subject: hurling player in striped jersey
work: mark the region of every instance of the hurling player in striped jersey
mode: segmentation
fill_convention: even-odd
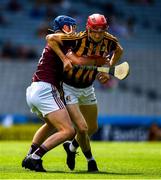
[[[72,66],[74,67],[72,69],[68,69],[64,72],[63,87],[65,98],[67,108],[71,118],[75,125],[77,131],[77,135],[72,141],[64,142],[64,148],[67,154],[67,165],[72,171],[75,167],[75,157],[77,148],[80,146],[87,160],[88,171],[98,171],[97,163],[93,156],[91,151],[90,140],[90,136],[94,134],[98,130],[97,115],[97,101],[94,90],[93,83],[97,76],[101,83],[105,83],[109,78],[108,74],[101,73],[97,74],[95,71]],[[69,67],[74,64],[102,66],[106,63],[110,66],[114,66],[119,60],[122,54],[123,50],[116,37],[107,32],[108,24],[106,19],[104,15],[98,14],[93,14],[88,17],[86,25],[86,30],[75,35],[59,34],[48,35],[46,39],[47,39],[49,45],[56,53],[62,61],[66,61]],[[65,54],[61,49],[60,46],[64,45],[65,48],[69,44],[71,45],[70,49],[70,53]],[[103,57],[106,60],[101,61]],[[85,60],[89,57],[88,61]],[[111,58],[109,59],[109,55]]]

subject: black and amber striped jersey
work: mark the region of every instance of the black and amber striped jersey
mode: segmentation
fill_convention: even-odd
[[[106,32],[105,31],[104,38],[98,43],[97,43],[91,40],[88,36],[86,31],[84,31],[72,36],[71,36],[64,34],[61,37],[62,43],[63,41],[64,46],[69,43],[72,44],[71,49],[73,52],[79,56],[106,56],[109,54],[110,54],[116,49],[118,42],[117,38],[110,34]],[[93,70],[81,69],[73,67],[69,72],[65,72],[64,75],[64,82],[69,85],[80,88],[84,88],[90,86],[93,82],[95,80],[96,74]]]

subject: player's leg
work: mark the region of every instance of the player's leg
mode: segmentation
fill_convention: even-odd
[[[89,105],[80,105],[80,109],[82,113],[86,120],[88,127],[88,134],[90,138],[98,129],[97,116],[98,113],[97,112],[97,104],[93,104]],[[97,165],[95,160],[90,160],[92,161],[88,161],[88,171],[95,171],[95,170],[97,171],[98,170]]]
[[[98,128],[98,124],[97,119],[98,113],[97,104],[92,104],[90,105],[80,105],[80,109],[86,121],[88,128],[88,134],[90,138],[96,131],[97,133]]]
[[[44,172],[45,171],[42,165],[42,161],[41,159],[47,152],[63,142],[67,140],[72,138],[74,136],[75,132],[74,128],[72,126],[69,115],[66,109],[62,109],[57,111],[52,112],[47,115],[48,122],[50,122],[57,130],[57,132],[49,136],[34,153],[27,157],[26,161],[26,165],[25,167],[31,170],[40,171]]]
[[[82,95],[80,99],[79,97],[79,109],[81,112],[87,124],[88,128],[88,133],[89,137],[88,138],[97,131],[98,127],[97,120],[97,102],[96,97],[94,92],[94,88],[92,86],[88,88],[85,88],[84,90],[83,97]],[[87,151],[84,150],[83,152],[88,162],[88,171],[94,171],[98,170],[96,163],[92,155],[91,150]],[[77,136],[71,143],[70,145],[71,149],[76,151],[79,145],[77,141],[79,141]],[[84,145],[86,146],[85,143]],[[81,144],[80,146],[82,146]]]
[[[70,115],[71,118],[79,135],[78,137],[80,136],[84,137],[81,139],[81,138],[78,140],[81,145],[82,143],[82,146],[83,150],[90,149],[89,143],[88,132],[87,134],[88,130],[87,124],[84,118],[81,113],[79,108],[78,101],[79,96],[81,96],[81,90],[68,85],[64,83],[63,85],[64,95],[66,102],[67,105],[66,106]],[[64,148],[67,153],[67,164],[68,166],[72,171],[75,167],[75,163],[76,147],[80,146],[76,140],[71,143],[70,142],[66,142],[63,144]]]
[[[90,138],[98,129],[97,116],[98,112],[97,108],[97,104],[92,104],[90,105],[82,105],[78,106],[80,107],[80,110],[84,117],[86,121],[88,128],[88,134]],[[77,151],[76,150],[79,146],[78,142],[77,142],[75,138],[72,142],[71,148],[73,151]]]
[[[75,167],[75,160],[76,150],[79,145],[79,143],[82,148],[82,151],[86,151],[90,150],[90,147],[88,133],[88,129],[87,124],[85,120],[80,111],[78,104],[71,104],[66,106],[68,110],[70,116],[75,126],[77,133],[77,137],[78,139],[74,141],[73,140],[71,144],[69,141],[64,143],[63,145],[65,150],[66,150],[67,154],[67,159],[66,161],[68,166],[72,171]]]
[[[56,132],[55,131],[53,128],[52,124],[48,122],[49,123],[46,123],[39,128],[35,134],[32,141],[33,144],[41,145],[48,136],[52,134],[52,132]]]
[[[77,140],[82,149],[82,151],[86,151],[90,149],[88,134],[88,127],[86,121],[81,112],[79,108],[79,105],[77,104],[71,104],[73,105],[68,105],[66,106],[72,121],[74,124],[77,131]]]
[[[88,127],[85,119],[80,110],[78,103],[81,99],[82,95],[84,95],[84,93],[82,89],[75,88],[68,85],[64,84],[63,89],[64,89],[65,99],[67,104],[66,106],[72,120],[75,125],[77,131],[77,135],[75,139],[71,142],[68,142],[64,143],[64,149],[66,150],[67,154],[67,164],[70,169],[73,170],[75,166],[75,156],[77,147],[80,145],[82,151],[87,159],[88,160],[93,160],[92,154],[91,151],[90,142],[88,134]],[[92,99],[93,104],[96,101],[95,97],[93,97],[93,89],[91,88],[87,88],[85,93],[87,96],[82,100],[82,104],[85,99],[89,99],[90,103]],[[86,92],[90,92],[90,94],[92,93],[92,96],[87,94],[89,93]]]
[[[45,154],[51,149],[68,139],[72,138],[74,136],[75,132],[74,128],[72,127],[72,123],[70,119],[69,115],[63,103],[57,95],[57,90],[52,88],[53,87],[49,84],[40,82],[42,83],[34,83],[33,85],[34,89],[30,89],[31,96],[32,98],[28,98],[28,100],[30,99],[30,106],[32,103],[32,111],[34,106],[35,108],[39,110],[45,119],[48,126],[52,125],[53,129],[56,128],[57,132],[54,134],[48,137],[41,145],[32,155],[28,156],[24,167],[32,170],[39,171],[45,171],[43,167],[42,166],[42,161],[41,159],[43,156]],[[47,134],[46,133],[45,137],[49,135]],[[41,134],[41,135],[43,139],[43,135]]]
[[[64,83],[63,85],[64,95],[66,103],[66,106],[70,116],[73,122],[74,123],[77,130],[78,134],[82,134],[82,136],[87,136],[88,129],[87,124],[79,108],[79,97],[82,96],[82,89],[76,88],[75,88]],[[83,143],[81,139],[79,143],[83,145],[82,146],[83,150],[87,150],[85,148],[89,146],[84,145],[87,143],[90,144],[87,142]]]
[[[44,141],[47,137],[56,131],[57,130],[53,128],[52,124],[48,122],[48,123],[43,124],[36,132],[34,135],[32,142],[32,144],[28,153],[28,155],[32,154]]]
[[[47,124],[45,121],[45,119],[42,114],[38,109],[39,108],[35,108],[37,107],[33,105],[34,97],[36,97],[37,96],[33,95],[33,88],[32,86],[34,85],[32,85],[28,87],[26,91],[26,99],[27,103],[31,110],[31,112],[36,113],[39,118],[43,121],[45,122],[45,124],[44,124],[38,129],[34,135],[33,140],[32,138],[32,143],[26,157],[23,159],[22,163],[22,167],[25,167],[26,162],[26,158],[31,154],[35,152],[43,142],[51,133],[55,131],[54,127],[48,122]],[[40,84],[39,86],[34,88],[34,90],[37,88],[39,88]]]
[[[72,124],[71,120],[67,111],[65,107],[64,109],[59,110],[48,114],[47,116],[48,122],[50,122],[56,129],[58,131],[48,137],[44,142],[43,145],[49,150],[53,149],[55,147],[65,141],[72,138],[75,134],[75,131]]]
[[[55,132],[55,128],[53,131],[53,127],[50,123],[46,123],[40,127],[36,132],[33,138],[32,143],[28,152],[27,156],[23,159],[22,163],[22,167],[25,167],[26,165],[26,161],[28,156],[35,152],[40,146],[48,136],[54,132]]]
[[[64,143],[64,149],[66,150],[67,154],[67,161],[68,167],[72,170],[74,169],[75,165],[75,157],[76,151],[79,145],[80,145],[81,149],[87,160],[88,164],[88,171],[98,171],[97,165],[95,161],[91,151],[90,140],[88,134],[88,129],[86,121],[81,113],[78,105],[77,104],[73,105],[67,105],[67,108],[71,118],[75,125],[76,126],[77,134],[73,141]]]

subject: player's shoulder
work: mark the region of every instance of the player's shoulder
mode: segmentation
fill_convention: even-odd
[[[79,31],[81,32],[77,33],[77,38],[82,38],[87,37],[87,32],[85,31]]]
[[[81,32],[83,31],[73,34],[67,34],[63,33],[59,32],[61,33],[56,33],[50,34],[46,36],[46,39],[53,39],[68,40],[76,40],[81,39],[87,37],[87,35],[86,31]]]
[[[111,34],[107,32],[105,32],[105,36],[104,34],[105,39],[109,39],[114,41],[117,42],[118,42],[118,39],[114,36]]]
[[[87,32],[85,31],[81,31],[75,34],[71,35],[70,34],[70,38],[73,40],[77,40],[82,39],[87,37]]]
[[[63,33],[58,33],[60,34],[54,34],[54,36],[60,36],[58,37],[62,40],[68,40],[69,38],[69,40],[74,38],[75,35],[71,35]]]

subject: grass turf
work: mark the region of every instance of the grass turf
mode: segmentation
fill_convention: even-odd
[[[0,141],[0,179],[161,179],[161,143],[137,142],[92,142],[93,155],[97,161],[100,172],[96,173],[86,173],[87,167],[86,161],[79,148],[79,155],[76,159],[76,167],[74,171],[70,171],[66,166],[65,161],[66,155],[61,145],[52,150],[46,154],[43,158],[43,164],[48,173],[40,173],[27,170],[21,168],[21,162],[27,152],[31,142],[15,141]]]

